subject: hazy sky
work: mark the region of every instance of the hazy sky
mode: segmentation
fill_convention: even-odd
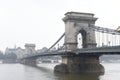
[[[36,44],[36,50],[45,46],[49,47],[50,46],[62,35],[64,31],[64,26],[65,28],[63,21],[61,20],[66,12],[71,11],[83,12],[94,13],[96,18],[97,17],[99,18],[96,23],[97,26],[107,27],[109,28],[116,29],[120,24],[120,1],[118,0],[0,0],[0,50],[2,50],[4,51],[6,47],[13,48],[15,44],[18,48],[19,46],[23,48],[24,48],[24,44],[27,43],[32,43]]]

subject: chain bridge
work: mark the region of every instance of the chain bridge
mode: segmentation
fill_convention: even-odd
[[[105,72],[104,67],[100,64],[99,59],[100,56],[105,54],[108,55],[120,54],[120,34],[119,29],[111,29],[98,26],[95,25],[95,21],[99,18],[94,17],[94,14],[90,13],[71,12],[67,12],[62,20],[64,21],[65,25],[65,31],[60,37],[49,49],[44,52],[39,53],[35,54],[25,55],[22,59],[21,57],[21,63],[29,65],[35,65],[36,63],[36,59],[40,57],[47,56],[51,56],[60,55],[62,58],[62,62],[60,65],[56,65],[54,69],[54,71],[64,73],[100,73],[100,74]],[[60,48],[58,50],[52,51],[52,47],[53,49],[57,44],[57,46],[61,44],[59,42],[63,40],[61,39],[64,39],[62,43]]]

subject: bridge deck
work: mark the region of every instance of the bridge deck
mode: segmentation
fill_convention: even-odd
[[[120,46],[111,46],[109,47],[103,47],[89,48],[77,49],[73,51],[74,53],[79,54],[120,54]]]
[[[62,50],[60,51],[46,52],[39,53],[37,54],[29,55],[23,58],[36,58],[44,56],[49,56],[62,55],[67,55],[65,56],[70,55],[99,55],[108,54],[106,55],[110,54],[114,55],[115,54],[120,54],[120,46],[113,46],[109,47],[102,47],[90,48],[86,48],[78,49],[71,51],[66,51]],[[74,53],[76,54],[73,54]]]

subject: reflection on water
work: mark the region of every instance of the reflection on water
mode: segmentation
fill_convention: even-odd
[[[41,70],[43,70],[41,71],[47,70],[49,74],[50,73],[53,77],[54,74],[54,80],[99,80],[99,76],[101,75],[93,74],[66,74],[54,73],[53,70],[54,67],[52,67],[56,65],[52,64],[51,63],[51,67],[49,64],[39,64],[39,67],[36,67]],[[48,65],[50,66],[47,66]],[[52,70],[52,71],[51,72],[51,70]],[[52,80],[53,80],[53,79],[52,78]]]
[[[58,75],[54,75],[58,77],[58,79],[56,80],[99,80],[98,77],[99,79],[99,75],[95,75],[94,73],[94,75],[86,74],[61,74],[63,75],[60,74]]]
[[[37,65],[40,67],[32,67],[20,64],[0,64],[0,80],[119,80],[120,78],[120,63],[104,63],[103,65],[105,68],[105,74],[101,76],[100,75],[90,74],[61,74],[55,73],[54,74],[53,69],[56,64],[41,64]]]

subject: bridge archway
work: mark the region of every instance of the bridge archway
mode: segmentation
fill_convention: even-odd
[[[68,12],[65,14],[65,18],[64,16],[63,20],[65,23],[65,43],[64,41],[65,45],[65,49],[68,50],[73,50],[77,48],[78,42],[77,37],[80,32],[82,36],[82,40],[83,48],[87,48],[96,47],[95,33],[94,31],[90,29],[90,27],[95,25],[95,21],[98,19],[94,17],[94,14],[88,13],[71,12]]]
[[[82,48],[82,35],[79,33],[77,36],[77,42],[78,40],[77,48]]]
[[[83,29],[81,29],[78,34],[77,36],[78,40],[77,39],[78,44],[76,45],[80,45],[81,43],[81,48],[85,48],[87,47],[86,44],[86,38],[87,40],[86,36],[87,34],[85,30]],[[79,46],[76,48],[80,48]]]

